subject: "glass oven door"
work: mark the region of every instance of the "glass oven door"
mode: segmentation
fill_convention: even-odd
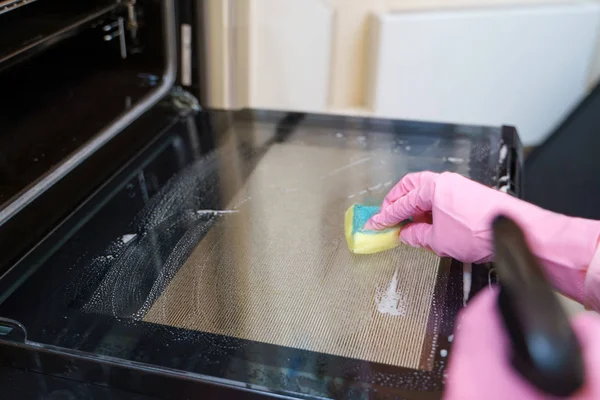
[[[343,230],[344,211],[353,203],[380,204],[387,191],[406,173],[423,170],[454,171],[494,187],[506,169],[506,148],[515,149],[502,128],[479,127],[259,111],[224,112],[206,110],[182,120],[163,132],[107,182],[59,227],[0,279],[0,316],[17,321],[26,329],[26,343],[45,348],[129,362],[139,367],[185,372],[190,379],[217,382],[272,394],[344,398],[396,397],[420,399],[441,396],[444,371],[450,351],[455,317],[473,292],[488,284],[488,270],[482,266],[473,267],[405,246],[374,255],[353,255],[347,250]]]

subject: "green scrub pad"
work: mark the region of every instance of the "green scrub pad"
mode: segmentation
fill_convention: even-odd
[[[364,229],[364,226],[369,219],[380,211],[380,207],[374,206],[367,206],[355,204],[350,207],[346,212],[345,217],[345,234],[349,250],[353,253],[358,254],[370,254],[379,252],[393,248],[399,245],[399,240],[400,226],[379,231],[369,230]]]

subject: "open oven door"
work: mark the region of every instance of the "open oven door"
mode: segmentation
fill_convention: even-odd
[[[0,289],[0,367],[20,380],[26,370],[48,378],[44,386],[28,388],[32,397],[49,395],[58,377],[73,383],[75,390],[111,390],[167,399],[201,396],[363,397],[440,398],[444,371],[451,348],[454,319],[473,293],[494,279],[490,269],[439,258],[428,252],[405,247],[370,256],[352,255],[345,246],[343,212],[354,203],[377,204],[401,176],[418,170],[453,171],[519,196],[521,149],[516,132],[510,127],[483,127],[253,110],[230,111],[201,109],[191,94],[177,86],[178,25],[173,2],[149,0],[136,5],[137,40],[127,35],[131,3],[121,3],[81,23],[69,22],[78,28],[39,54],[23,52],[0,75],[4,86],[49,70],[61,85],[39,78],[45,94],[36,99],[20,96],[12,109],[20,118],[3,115],[1,138],[12,147],[0,147],[0,201],[0,239],[2,246]],[[58,57],[82,67],[64,74],[51,61]],[[85,61],[78,57],[91,42],[99,45]],[[160,21],[162,36],[146,29],[152,20]],[[123,40],[128,51],[123,59]]]

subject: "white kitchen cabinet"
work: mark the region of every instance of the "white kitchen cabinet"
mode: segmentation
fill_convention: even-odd
[[[600,7],[596,4],[573,5],[557,5],[495,9],[381,14],[374,17],[370,49],[372,66],[369,83],[370,94],[367,106],[375,116],[487,125],[511,124],[517,127],[523,141],[527,144],[538,143],[560,122],[586,93],[589,69],[593,59],[600,16]]]
[[[217,108],[239,108],[244,107],[321,112],[327,110],[328,106],[333,15],[332,8],[322,0],[206,0],[205,5],[205,29],[208,69],[204,78],[208,85],[208,105]]]
[[[317,112],[325,110],[327,106],[332,24],[333,12],[322,0],[287,1],[283,0],[263,0],[252,3],[249,37],[250,43],[250,67],[249,74],[250,102],[253,107],[261,108],[298,109]]]

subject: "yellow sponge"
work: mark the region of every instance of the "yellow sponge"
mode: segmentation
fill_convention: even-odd
[[[352,253],[359,254],[370,254],[379,252],[393,248],[399,245],[399,240],[400,226],[380,231],[366,230],[364,227],[365,223],[374,215],[379,212],[380,207],[354,204],[346,211],[345,218],[345,235],[349,249]]]

